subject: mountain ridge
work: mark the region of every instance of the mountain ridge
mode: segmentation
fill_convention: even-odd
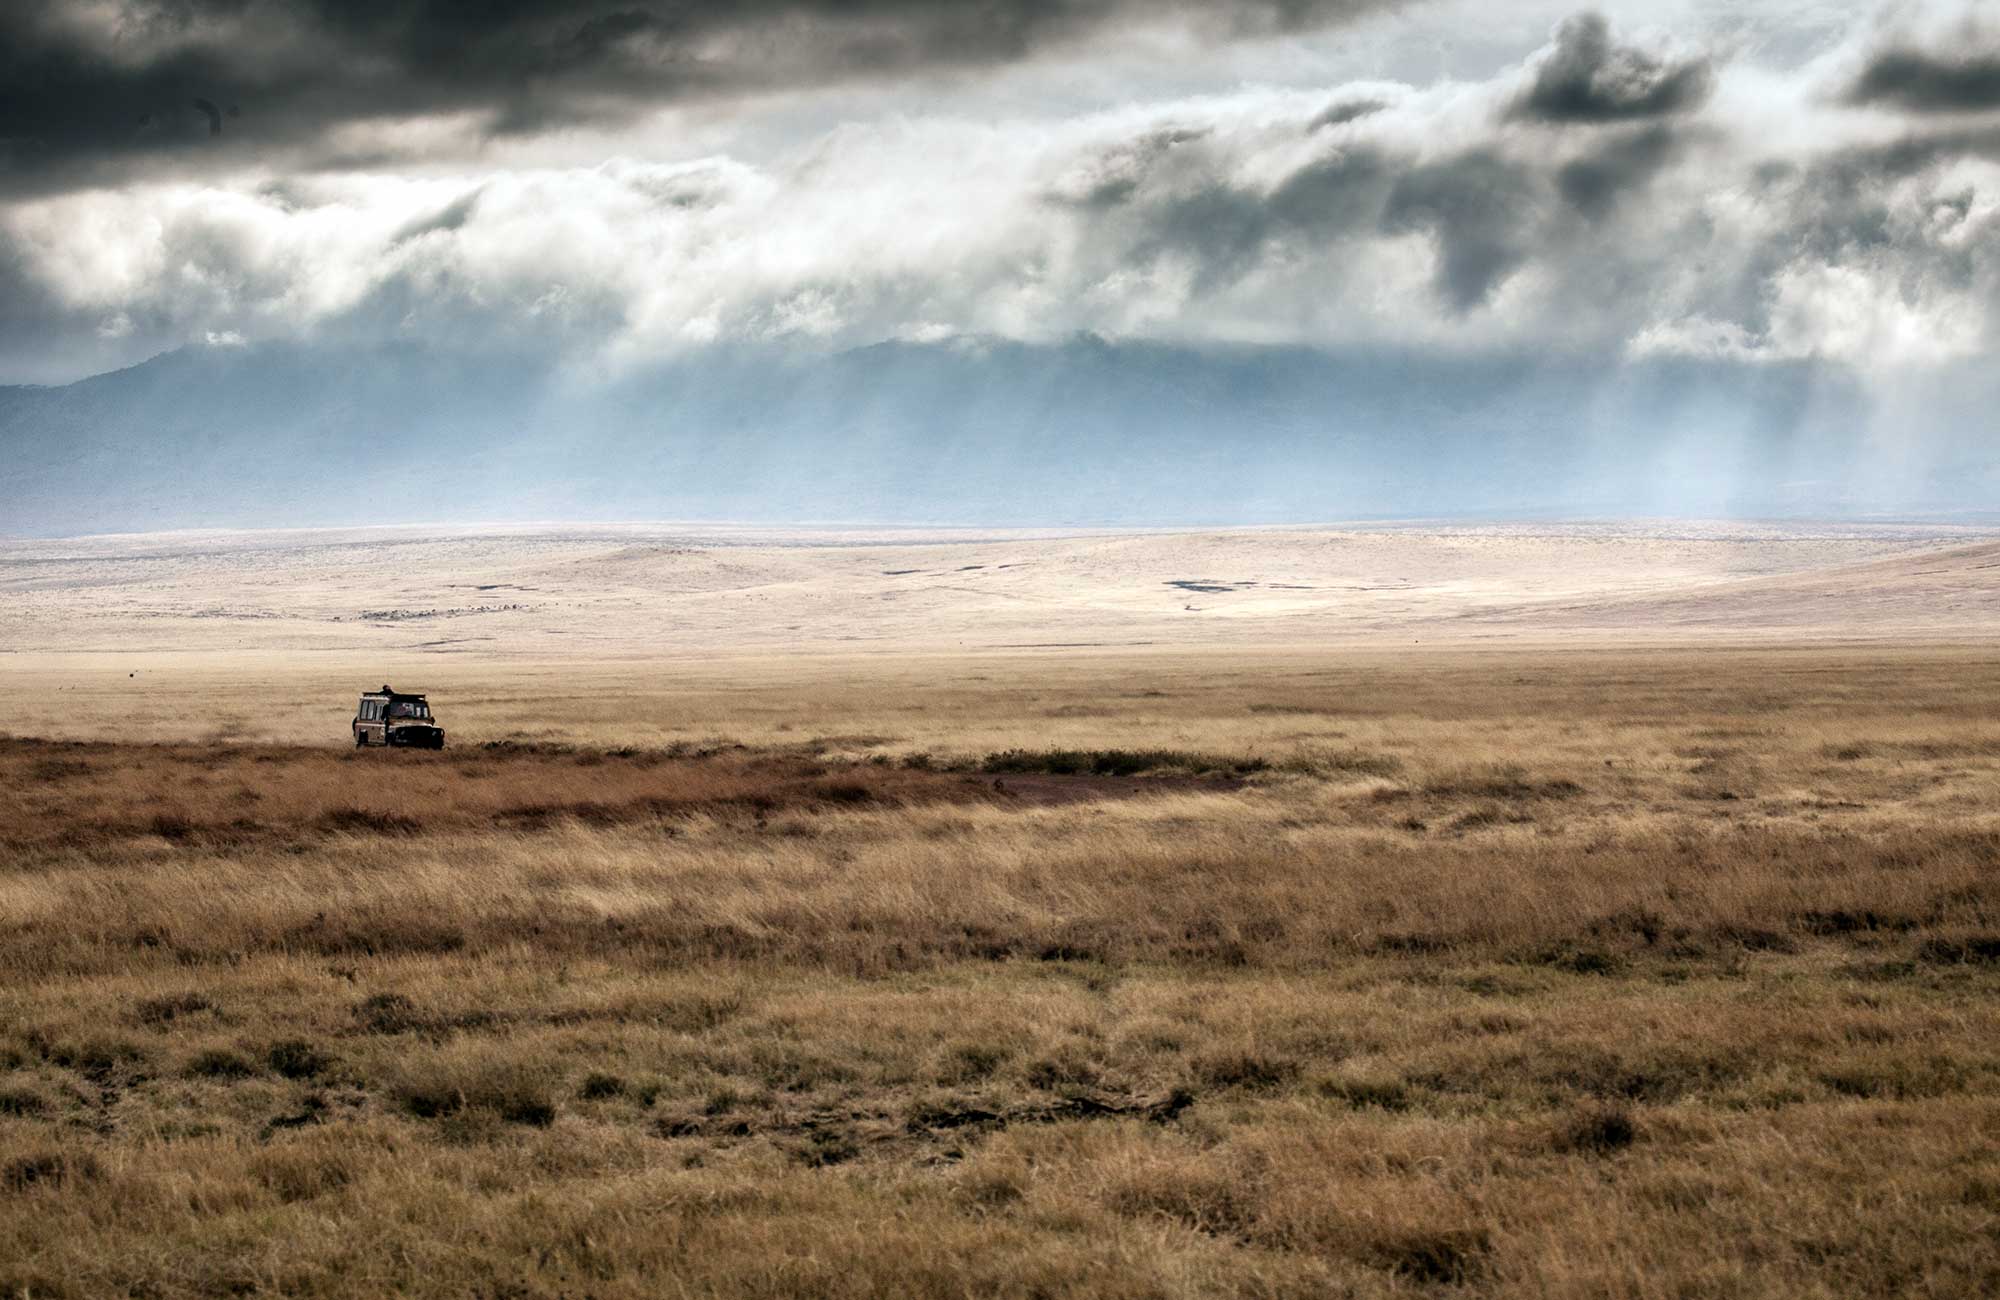
[[[416,344],[194,346],[65,385],[0,387],[0,445],[8,464],[2,533],[46,536],[164,529],[554,519],[725,518],[774,524],[810,519],[896,524],[948,518],[983,526],[1288,524],[1339,518],[1531,513],[1849,515],[1868,509],[1973,509],[1995,499],[2000,473],[1978,438],[1954,433],[1926,450],[1932,464],[1887,475],[1872,469],[1866,400],[1851,378],[1807,363],[1756,367],[1680,361],[1608,369],[1589,358],[1438,358],[1411,352],[1330,353],[1298,348],[1192,348],[1089,337],[1042,345],[995,340],[892,341],[810,357],[742,346],[701,351],[598,382],[582,382],[553,358]]]

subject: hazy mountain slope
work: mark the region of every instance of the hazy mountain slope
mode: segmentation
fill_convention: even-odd
[[[1931,439],[1916,460],[1899,450],[1896,475],[1873,464],[1866,416],[1851,387],[1808,366],[1737,367],[1684,364],[1621,368],[1612,379],[1587,361],[1482,361],[1265,349],[1210,351],[1108,344],[1088,336],[1054,348],[995,343],[889,344],[802,361],[751,350],[714,350],[600,384],[584,384],[537,357],[462,354],[424,346],[196,348],[59,388],[0,388],[0,532],[47,535],[185,527],[527,519],[728,518],[757,521],[856,520],[1009,524],[1289,522],[1376,515],[1538,511],[1705,514],[1989,505],[2000,482],[1982,431]]]

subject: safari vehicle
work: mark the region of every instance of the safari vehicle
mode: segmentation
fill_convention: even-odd
[[[384,684],[381,689],[362,694],[352,728],[356,746],[378,745],[382,746],[443,749],[444,732],[434,719],[424,694],[399,692]]]

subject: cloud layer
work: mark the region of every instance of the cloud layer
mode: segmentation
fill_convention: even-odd
[[[1113,338],[1644,358],[1687,356],[1746,365],[1813,359],[1885,376],[1946,364],[1994,347],[2000,289],[2000,109],[1989,83],[2000,49],[1978,6],[1858,23],[1809,59],[1775,66],[1720,38],[1557,12],[1545,43],[1476,78],[1253,87],[1075,112],[955,113],[951,101],[841,122],[755,150],[663,161],[656,149],[530,166],[491,162],[478,139],[622,120],[681,97],[748,95],[774,87],[1068,58],[1139,30],[1222,39],[1349,29],[1385,6],[1279,0],[1180,9],[1107,0],[940,5],[899,2],[612,8],[531,3],[346,5],[193,0],[97,7],[31,3],[10,12],[0,106],[15,198],[0,205],[0,357],[14,378],[58,378],[193,341],[393,337],[554,353],[582,374],[608,374],[719,341],[813,348],[972,334],[1045,341],[1085,330]],[[398,122],[420,163],[340,163],[335,147],[357,120]],[[240,167],[163,166],[243,138]],[[452,148],[423,146],[440,115],[475,114]]]
[[[462,115],[476,138],[528,134],[585,122],[618,124],[663,105],[850,81],[876,81],[946,69],[1002,65],[1137,32],[1223,40],[1315,29],[1379,8],[1383,0],[944,0],[732,0],[728,4],[599,0],[9,0],[0,17],[0,182],[17,192],[273,157],[306,166],[344,162],[343,128],[442,115]],[[392,138],[374,142],[386,157],[405,148]]]
[[[1551,46],[1538,60],[1528,87],[1515,106],[1518,116],[1549,122],[1608,123],[1670,116],[1698,108],[1711,91],[1713,76],[1710,58],[1699,54],[1663,54],[1614,42],[1604,16],[1585,12],[1561,23]]]

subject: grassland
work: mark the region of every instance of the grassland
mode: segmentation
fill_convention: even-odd
[[[392,681],[430,689],[453,739],[441,755],[343,749],[351,697],[388,671],[368,663],[119,669],[77,661],[8,669],[12,717],[0,765],[0,1295],[637,1296],[1962,1296],[2000,1291],[2000,658],[1978,649],[925,657],[638,667],[393,665]]]

